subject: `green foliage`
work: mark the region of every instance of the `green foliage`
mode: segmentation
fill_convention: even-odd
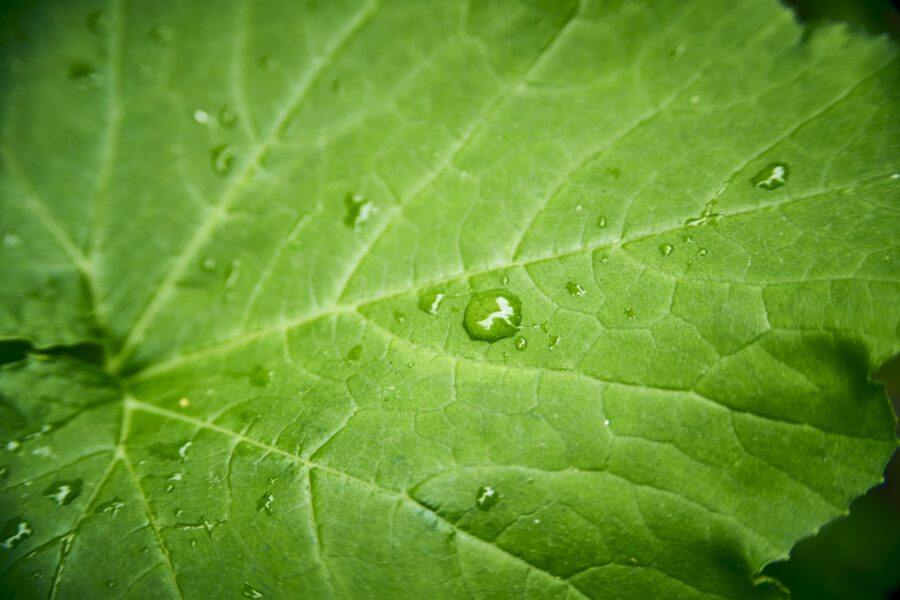
[[[760,572],[874,486],[896,444],[894,414],[870,373],[900,349],[898,219],[900,92],[896,47],[831,26],[805,32],[776,1],[289,1],[221,3],[47,2],[12,9],[3,23],[0,337],[6,340],[0,391],[0,590],[17,597],[358,598],[769,598],[786,592]]]

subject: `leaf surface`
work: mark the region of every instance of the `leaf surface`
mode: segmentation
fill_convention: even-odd
[[[899,63],[894,45],[831,27],[803,31],[775,1],[319,2],[148,3],[114,0],[112,4],[45,2],[25,6],[5,19],[2,109],[0,336],[35,350],[4,367],[0,379],[0,525],[0,583],[21,597],[637,598],[779,598],[785,591],[757,574],[876,483],[896,443],[892,408],[869,374],[898,350]],[[108,360],[96,367],[71,348],[104,347]]]

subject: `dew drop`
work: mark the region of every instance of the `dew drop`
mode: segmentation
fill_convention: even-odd
[[[226,176],[232,171],[236,157],[236,148],[229,144],[224,144],[215,147],[211,152],[211,161],[212,167],[215,173],[220,176]]]
[[[617,180],[621,177],[622,173],[621,169],[614,167],[609,167],[605,169],[606,175],[615,180]]]
[[[522,308],[521,301],[513,294],[503,289],[496,289],[473,294],[466,308],[463,322],[464,328],[471,339],[486,341],[490,343],[515,335],[519,329],[522,317]]]
[[[426,290],[419,294],[418,306],[421,310],[431,315],[436,315],[439,309],[441,304],[446,297],[446,293],[444,291],[432,290]]]
[[[13,232],[7,232],[3,234],[2,243],[3,247],[8,248],[13,248],[19,246],[21,243],[21,238],[17,233]]]
[[[264,512],[270,516],[274,513],[272,506],[274,500],[274,496],[271,492],[266,492],[257,500],[256,504],[256,508],[257,512]]]
[[[722,214],[714,210],[713,202],[708,202],[700,216],[691,218],[685,221],[685,225],[690,226],[698,226],[706,224],[715,224],[722,218]]]
[[[602,216],[599,216],[596,222],[597,227],[602,229],[607,227],[607,220],[605,216],[601,215]]]
[[[702,248],[699,248],[696,254],[696,255],[701,257],[706,256],[708,252],[707,249],[700,247]]]
[[[371,217],[374,211],[374,204],[362,194],[347,194],[345,197],[346,214],[344,220],[345,225],[355,230],[359,230]]]
[[[663,243],[659,245],[659,249],[660,253],[664,256],[670,256],[674,249],[674,247],[671,243]]]
[[[572,281],[568,281],[565,287],[569,294],[574,297],[579,297],[584,296],[586,292],[584,288],[579,284]]]
[[[256,387],[267,387],[272,381],[275,372],[266,369],[259,365],[255,365],[247,374],[247,378],[250,384]]]
[[[395,310],[393,315],[396,322],[399,323],[403,323],[405,320],[406,316],[403,312],[399,310]]]
[[[771,190],[777,189],[787,183],[789,176],[789,166],[785,163],[775,162],[767,165],[750,180],[751,184],[758,189]]]
[[[216,258],[211,257],[204,257],[200,263],[200,269],[208,273],[211,273],[215,271],[217,264]]]
[[[363,349],[361,345],[356,345],[347,353],[346,357],[348,361],[356,361],[361,357]]]
[[[632,319],[636,318],[636,311],[631,307],[627,307],[624,311],[625,314],[627,318]]]
[[[107,514],[113,517],[123,508],[125,507],[125,503],[116,498],[113,499],[97,506],[94,512],[97,514]]]
[[[0,478],[7,478],[9,473],[9,468],[7,465],[3,465],[1,466],[0,467]]]
[[[504,274],[500,279],[500,283],[503,287],[507,286],[510,280],[508,276]]]
[[[561,339],[560,335],[550,334],[548,337],[548,349],[552,351],[556,349],[560,345]]]
[[[605,419],[603,423],[605,427],[609,427],[611,422],[610,423],[610,419]]]
[[[0,547],[9,550],[16,547],[33,534],[30,524],[20,517],[9,519],[4,526],[2,535],[0,537],[4,541],[0,542]]]
[[[526,351],[528,343],[526,338],[520,336],[515,339],[514,344],[516,350],[521,351]]]
[[[247,583],[245,581],[242,591],[242,595],[253,600],[263,599],[264,595],[259,591]]]
[[[6,443],[5,447],[6,451],[15,452],[19,449],[21,445],[19,441],[15,440],[11,440]]]
[[[208,125],[211,120],[211,115],[206,111],[202,109],[196,109],[193,113],[193,118],[196,123],[203,125]]]
[[[109,580],[106,585],[108,589],[111,589],[115,587],[115,581],[113,580]]]
[[[225,273],[225,286],[229,289],[234,288],[240,279],[242,263],[240,259],[233,259],[230,263]]]
[[[476,507],[481,510],[487,511],[495,505],[496,505],[500,498],[499,494],[490,486],[483,486],[478,489],[476,496]]]
[[[233,128],[236,124],[238,120],[238,116],[236,112],[227,106],[220,109],[218,119],[221,125],[226,128]]]
[[[80,495],[83,484],[82,478],[68,481],[56,481],[50,484],[44,491],[44,496],[53,500],[59,505],[69,505]]]
[[[102,83],[103,79],[101,75],[94,66],[87,63],[78,62],[70,65],[69,70],[69,79],[74,82],[78,88],[84,90],[99,87]]]
[[[106,36],[111,30],[111,24],[106,14],[100,9],[89,14],[86,20],[87,28],[94,34],[100,36]]]
[[[152,44],[159,47],[166,47],[173,36],[173,30],[167,26],[163,25],[153,28],[148,34],[148,41]]]

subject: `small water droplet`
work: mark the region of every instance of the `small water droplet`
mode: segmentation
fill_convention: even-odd
[[[237,112],[226,106],[220,109],[218,119],[220,124],[224,127],[229,129],[234,127],[238,121],[238,117]]]
[[[80,495],[83,484],[82,478],[68,481],[56,481],[50,484],[44,491],[44,496],[53,500],[59,505],[69,505]]]
[[[5,478],[7,478],[9,473],[9,468],[7,465],[4,465],[0,466],[0,477]]]
[[[676,59],[683,55],[686,50],[686,46],[683,44],[678,44],[669,54],[669,58]]]
[[[6,443],[5,447],[6,451],[15,452],[19,449],[21,445],[19,441],[15,440],[11,440]]]
[[[706,256],[708,252],[707,249],[700,247],[702,248],[699,248],[696,254],[698,256]]]
[[[431,290],[426,290],[420,293],[418,303],[418,307],[423,311],[431,315],[436,315],[441,305],[446,296],[446,292],[432,289]]]
[[[405,320],[406,316],[403,312],[399,310],[395,310],[393,315],[396,322],[399,323],[403,323]]]
[[[193,113],[193,118],[196,123],[203,125],[208,125],[211,120],[211,115],[206,111],[202,109],[196,109]]]
[[[900,180],[900,173],[895,173],[891,175],[891,179],[894,180]]]
[[[787,183],[789,176],[789,166],[785,163],[775,162],[767,165],[750,180],[751,184],[758,189],[771,190],[777,189]]]
[[[664,256],[670,256],[673,251],[675,247],[671,244],[667,243],[663,243],[659,245],[659,249],[660,253]]]
[[[258,63],[261,68],[266,71],[273,71],[279,68],[280,64],[278,60],[270,55],[265,55],[259,59]]]
[[[264,598],[264,595],[258,590],[253,587],[244,581],[244,585],[242,589],[242,595],[253,600],[259,600]]]
[[[69,65],[69,79],[74,82],[78,88],[83,90],[100,87],[104,79],[94,66],[87,63],[80,62]]]
[[[504,274],[500,279],[500,283],[503,287],[507,286],[510,280],[508,276]]]
[[[200,267],[203,271],[210,273],[215,271],[217,264],[216,258],[211,257],[206,257],[201,260]]]
[[[86,20],[87,28],[94,34],[100,36],[106,36],[111,30],[111,23],[105,12],[98,10],[89,14]]]
[[[574,297],[579,297],[584,296],[586,292],[584,288],[579,284],[572,281],[568,281],[565,286],[569,294]]]
[[[636,311],[631,307],[627,307],[624,311],[625,314],[627,318],[632,319],[636,318]]]
[[[214,148],[211,152],[211,161],[214,172],[218,175],[225,176],[231,172],[235,162],[237,154],[236,148],[229,144],[223,144]]]
[[[610,425],[610,421],[609,419],[605,419],[603,423],[605,427],[609,427]]]
[[[20,517],[9,519],[6,523],[0,536],[0,538],[4,541],[0,542],[0,547],[10,550],[21,544],[24,540],[33,535],[33,531],[29,523]]]
[[[621,169],[616,167],[607,167],[605,170],[606,175],[612,178],[612,179],[617,180],[621,177],[622,173]]]
[[[521,301],[513,294],[503,289],[496,289],[473,294],[466,308],[463,322],[464,328],[471,339],[485,341],[491,343],[515,335],[519,329],[522,318],[522,308]]]
[[[255,365],[247,374],[247,378],[250,384],[256,387],[266,387],[271,383],[274,376],[274,372],[259,365]]]
[[[514,344],[516,350],[521,351],[525,351],[527,347],[528,343],[526,338],[520,336],[515,339]]]
[[[178,403],[179,407],[183,408],[187,408],[190,404],[190,400],[186,397],[183,397],[179,399]]]
[[[107,514],[114,517],[121,509],[125,507],[125,503],[116,498],[113,499],[97,506],[94,512],[97,514]]]
[[[597,227],[602,229],[607,227],[607,220],[605,216],[601,215],[602,216],[599,216],[596,222]]]
[[[356,345],[347,353],[346,357],[348,361],[356,361],[361,357],[363,349],[361,345]]]
[[[274,500],[274,496],[271,492],[266,492],[257,500],[256,505],[257,512],[264,512],[268,515],[271,516],[274,512],[272,508],[272,504]]]
[[[561,336],[553,334],[548,334],[548,349],[552,351],[556,349],[559,345],[561,341]]]
[[[485,511],[496,505],[500,498],[499,494],[494,489],[492,486],[483,486],[478,489],[476,496],[476,505],[478,509]]]
[[[359,230],[371,217],[374,211],[374,204],[362,194],[347,194],[345,197],[346,214],[344,220],[345,225],[355,230]]]
[[[165,47],[173,37],[174,32],[170,27],[163,25],[153,28],[148,34],[148,41],[152,44],[159,47]]]
[[[233,288],[238,282],[240,278],[242,263],[240,259],[233,259],[230,263],[225,273],[225,286],[229,289]]]
[[[2,243],[5,248],[13,248],[19,246],[21,242],[21,238],[17,233],[13,232],[7,232],[3,234]]]
[[[106,585],[108,589],[111,589],[115,587],[115,582],[114,580],[109,580]]]
[[[694,95],[689,99],[690,103],[695,105],[697,104],[701,101],[701,97],[698,95]]]

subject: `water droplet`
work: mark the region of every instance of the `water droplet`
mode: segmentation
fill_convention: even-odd
[[[347,194],[345,200],[346,214],[344,220],[345,224],[355,230],[357,230],[370,219],[374,211],[374,205],[371,200],[360,194]]]
[[[186,397],[182,397],[178,402],[179,407],[183,408],[187,408],[190,404],[190,400]]]
[[[235,147],[229,144],[224,144],[216,147],[211,151],[211,161],[214,172],[218,175],[225,176],[230,173],[234,165],[237,153]]]
[[[421,310],[431,315],[436,315],[441,304],[446,296],[446,292],[435,290],[426,290],[419,294],[418,306]]]
[[[636,318],[636,311],[631,307],[627,307],[624,311],[625,314],[627,318],[632,319]]]
[[[603,423],[605,427],[609,427],[610,425],[610,421],[609,419],[605,419]]]
[[[56,481],[50,484],[44,491],[44,496],[53,500],[59,505],[69,505],[80,495],[83,484],[82,478],[69,481]]]
[[[233,128],[236,124],[238,120],[238,114],[227,106],[222,108],[219,113],[219,122],[223,127],[228,128]]]
[[[87,63],[80,63],[73,63],[69,68],[69,77],[76,85],[80,89],[84,90],[98,87],[103,83],[103,78],[94,66]]]
[[[680,44],[674,48],[669,54],[669,58],[676,59],[683,55],[686,50],[686,46],[684,44]]]
[[[153,28],[148,34],[148,41],[152,44],[159,47],[165,47],[172,38],[174,31],[169,27],[164,25]]]
[[[700,247],[702,248],[699,248],[696,254],[698,256],[706,256],[708,252],[707,249]]]
[[[722,217],[721,213],[715,212],[713,202],[708,202],[700,216],[688,219],[685,221],[685,225],[690,226],[700,226],[708,223],[713,224],[717,223]]]
[[[4,247],[8,248],[12,248],[18,246],[21,242],[21,238],[17,233],[13,232],[8,232],[3,234],[2,243]]]
[[[0,542],[0,547],[10,550],[21,544],[24,540],[32,535],[33,531],[29,523],[20,517],[7,520],[0,538],[4,541]]]
[[[274,71],[280,67],[279,61],[275,58],[269,55],[265,55],[259,59],[258,65],[264,70],[269,71]]]
[[[659,245],[659,249],[660,253],[664,256],[669,256],[673,251],[675,247],[671,244],[667,243],[663,243]]]
[[[504,274],[500,279],[500,283],[503,287],[507,286],[510,280],[508,276]]]
[[[210,273],[215,271],[217,264],[216,258],[211,257],[206,257],[201,260],[200,267],[203,271]]]
[[[0,466],[0,477],[5,478],[7,478],[9,473],[9,468],[7,465],[4,465]]]
[[[89,14],[86,20],[87,28],[94,34],[100,36],[106,36],[111,30],[111,23],[105,12],[98,10]]]
[[[113,580],[109,580],[106,584],[108,589],[113,589],[111,588],[115,587],[115,581]]]
[[[393,315],[396,322],[399,323],[403,323],[405,320],[406,316],[403,312],[399,310],[395,310]]]
[[[203,125],[208,125],[211,120],[211,115],[206,111],[202,109],[196,109],[193,113],[193,118],[196,123]]]
[[[516,350],[521,351],[526,350],[528,343],[526,338],[520,336],[515,339],[514,344]]]
[[[505,290],[497,289],[473,294],[466,308],[463,324],[467,333],[472,340],[483,340],[491,343],[515,335],[519,329],[522,317],[522,308],[521,301],[513,294]]]
[[[256,504],[256,508],[258,512],[264,512],[270,516],[273,514],[272,503],[274,500],[274,496],[271,492],[266,492],[257,500]]]
[[[356,345],[348,352],[346,356],[347,360],[352,361],[356,361],[361,357],[363,349],[361,345]]]
[[[490,486],[483,486],[478,489],[476,496],[476,505],[478,509],[485,511],[496,505],[500,498],[499,494]]]
[[[689,235],[686,235],[682,237],[683,242],[691,244],[694,243],[693,237]]]
[[[559,345],[561,341],[561,337],[559,335],[551,334],[548,337],[548,349],[552,351],[556,349]]]
[[[767,165],[749,181],[756,188],[767,190],[774,190],[786,184],[789,177],[789,168],[788,164],[775,162]]]
[[[586,292],[584,288],[580,284],[570,281],[568,281],[565,286],[570,295],[574,297],[579,297],[584,296]]]
[[[895,173],[891,175],[891,179],[894,180],[900,180],[900,173]]]
[[[125,507],[125,503],[116,498],[113,499],[99,505],[98,505],[94,512],[97,514],[107,514],[114,517],[121,509]]]
[[[21,444],[16,440],[9,440],[5,446],[6,451],[14,452],[18,450],[20,448]]]
[[[605,174],[615,180],[617,180],[621,177],[622,173],[621,169],[614,167],[609,167],[605,169]]]
[[[225,286],[229,289],[233,288],[238,282],[240,278],[240,271],[242,264],[241,259],[233,259],[230,263],[225,273]]]
[[[602,216],[599,216],[596,222],[596,226],[599,228],[606,228],[608,223],[607,224],[607,220],[605,216],[601,215]]]
[[[182,461],[187,461],[187,452],[192,445],[193,445],[193,441],[188,441],[178,448],[178,454]]]

